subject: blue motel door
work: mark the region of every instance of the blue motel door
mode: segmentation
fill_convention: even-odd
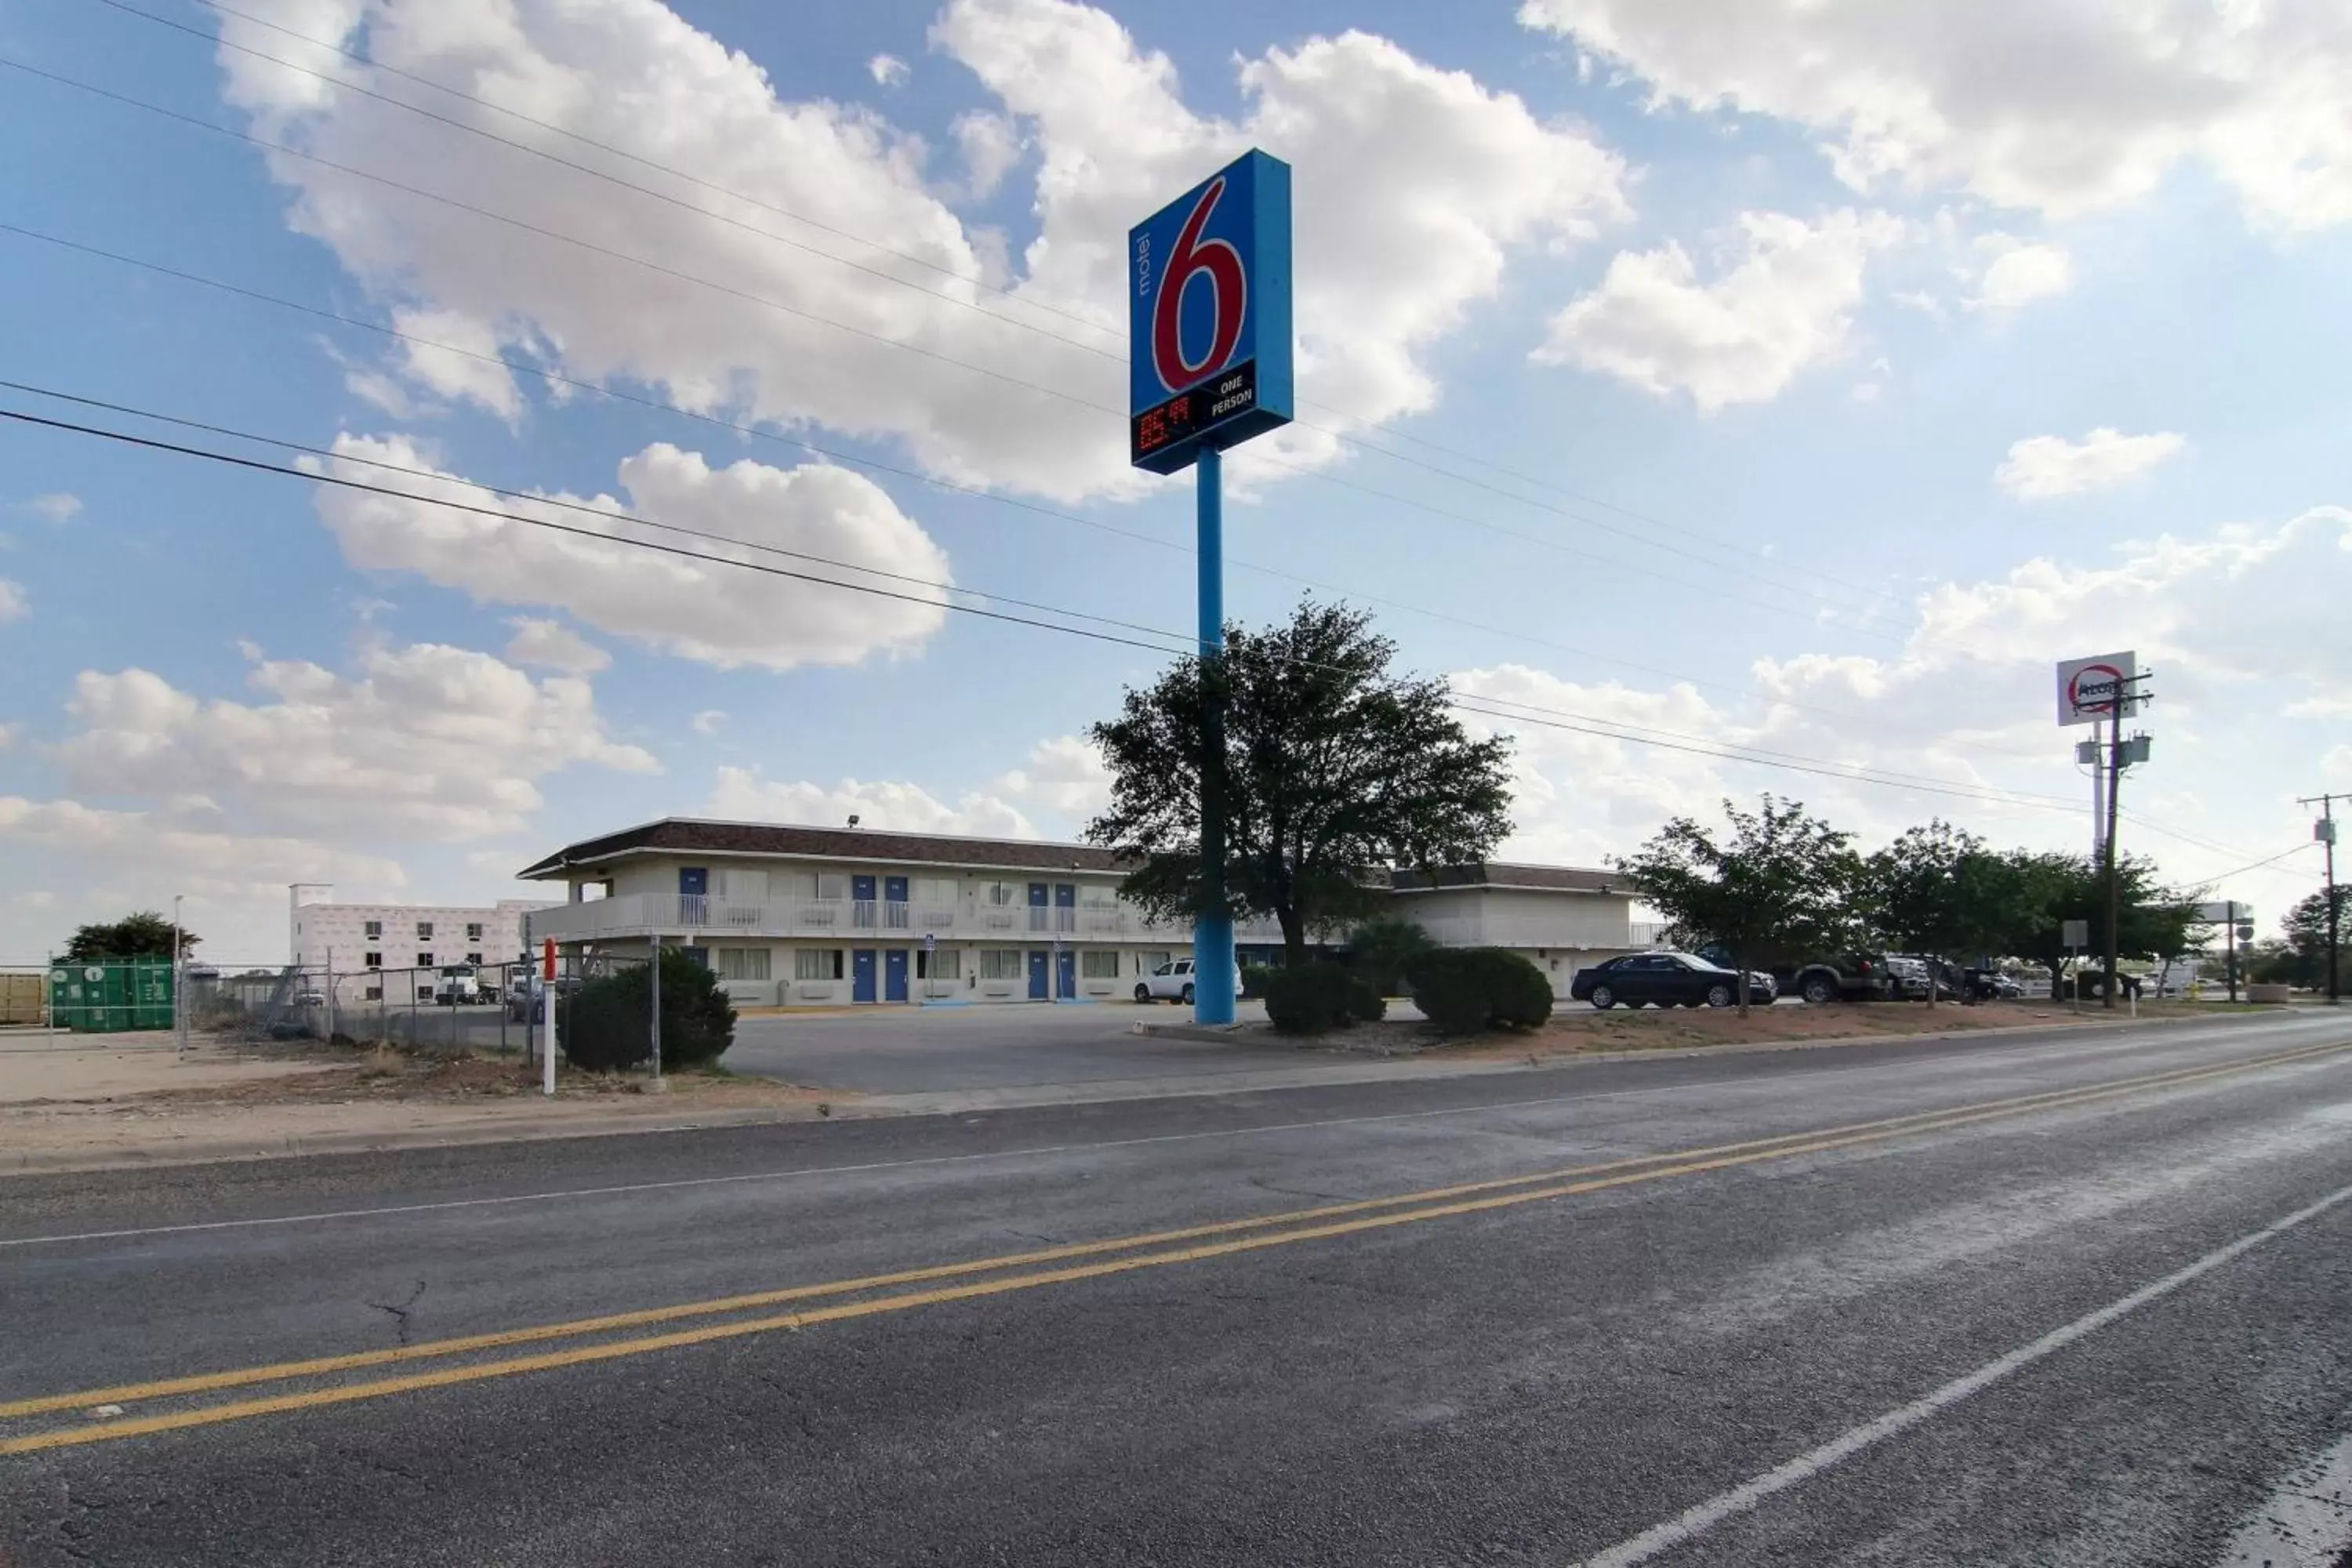
[[[853,1001],[858,1003],[872,1003],[877,1000],[876,950],[859,949],[853,952]]]
[[[1028,997],[1032,1000],[1049,1000],[1048,984],[1048,953],[1040,951],[1028,952]]]

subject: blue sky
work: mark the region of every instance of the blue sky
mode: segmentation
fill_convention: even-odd
[[[669,268],[666,274],[15,69],[0,70],[0,221],[623,392],[631,403],[4,232],[0,378],[418,468],[487,486],[627,505],[648,518],[1162,629],[1192,625],[1190,481],[1144,486],[1125,471],[1116,360],[1123,227],[1253,141],[1297,166],[1304,415],[1232,466],[1230,612],[1262,622],[1314,584],[1371,602],[1408,665],[1558,718],[1942,781],[1963,796],[1798,773],[1561,729],[1522,728],[1519,856],[1591,862],[1729,793],[1794,792],[1871,839],[1939,812],[2004,842],[2080,843],[2082,784],[2048,715],[2053,659],[2133,646],[2158,673],[2157,760],[2126,796],[2166,869],[2275,911],[2309,887],[2310,854],[2236,874],[2307,833],[2293,796],[2352,782],[2347,449],[2352,146],[2326,106],[2352,83],[2352,28],[2176,8],[2177,50],[2106,5],[2060,5],[2017,62],[2023,0],[1907,30],[1804,5],[1549,0],[1478,7],[1068,5],[1056,0],[572,6],[411,0],[134,0],[189,32],[79,0],[6,0],[0,56]],[[274,952],[286,880],[332,880],[340,896],[490,899],[514,867],[568,838],[673,811],[868,821],[952,831],[1073,833],[1100,790],[1079,735],[1159,663],[1147,652],[718,568],[674,582],[635,552],[21,426],[0,430],[0,960],[37,957],[78,921],[187,893],[218,953]],[[0,405],[172,437],[154,425],[9,392]],[[667,202],[484,138],[485,130],[669,195]],[[404,79],[301,41],[347,41]],[[416,83],[457,85],[537,124]]]

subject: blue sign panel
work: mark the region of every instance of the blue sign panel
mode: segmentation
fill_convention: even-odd
[[[1289,166],[1254,150],[1129,231],[1131,462],[1159,474],[1174,472],[1192,463],[1202,447],[1223,449],[1291,420],[1293,402]]]

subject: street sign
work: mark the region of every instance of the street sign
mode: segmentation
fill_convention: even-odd
[[[926,932],[923,938],[923,950],[927,952],[935,952],[937,949],[937,938],[935,933]]]
[[[2088,946],[2088,920],[2066,920],[2062,922],[2062,945],[2071,949],[2083,949]]]
[[[1293,402],[1289,165],[1255,149],[1130,230],[1130,447],[1133,465],[1164,475],[1191,466],[1203,447],[1219,451],[1291,420]]]
[[[2061,727],[2089,724],[2127,714],[2132,697],[2128,682],[2137,675],[2135,654],[2127,652],[2061,662],[2057,667],[2057,721]]]

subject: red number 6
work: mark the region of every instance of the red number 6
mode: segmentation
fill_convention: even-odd
[[[1236,248],[1223,239],[1200,240],[1200,236],[1226,186],[1223,176],[1212,182],[1186,220],[1168,259],[1153,316],[1152,348],[1155,371],[1171,392],[1181,392],[1223,369],[1238,344],[1245,311],[1247,279]],[[1206,274],[1214,307],[1214,326],[1208,353],[1198,362],[1185,358],[1181,331],[1181,305],[1186,286],[1195,272]]]

